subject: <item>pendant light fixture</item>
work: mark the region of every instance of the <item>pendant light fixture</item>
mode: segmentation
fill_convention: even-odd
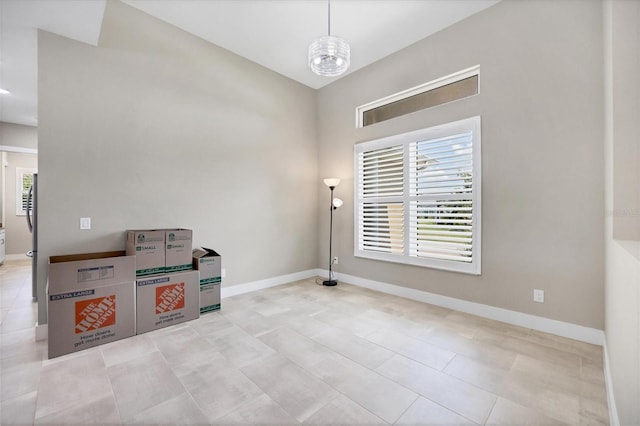
[[[331,77],[340,75],[348,69],[350,64],[350,46],[344,39],[337,37],[331,35],[331,17],[330,0],[327,0],[328,4],[328,35],[319,38],[310,44],[308,51],[308,60],[309,66],[314,73],[318,75]]]

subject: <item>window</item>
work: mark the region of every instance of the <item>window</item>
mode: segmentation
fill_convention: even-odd
[[[16,216],[22,216],[26,215],[27,205],[27,199],[29,190],[33,182],[33,176],[37,171],[34,169],[16,168]]]
[[[476,95],[479,93],[479,82],[480,66],[475,66],[406,90],[369,103],[356,108],[356,127],[365,127],[380,122],[429,108]]]
[[[355,183],[356,203],[355,256],[475,274],[480,274],[481,200],[481,187],[480,116],[464,120],[355,145]]]

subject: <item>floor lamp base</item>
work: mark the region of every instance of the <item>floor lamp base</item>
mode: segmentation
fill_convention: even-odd
[[[321,283],[325,286],[336,286],[337,284],[337,280],[326,280]]]

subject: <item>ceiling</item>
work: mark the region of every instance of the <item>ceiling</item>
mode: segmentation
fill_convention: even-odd
[[[307,48],[314,38],[327,34],[327,2],[323,0],[121,0],[125,3],[314,89],[318,89],[338,79],[316,76],[307,67]],[[11,92],[7,95],[0,94],[0,121],[37,126],[37,28],[97,46],[106,0],[0,0],[0,87]],[[351,66],[345,76],[494,4],[500,0],[332,0],[331,5],[331,34],[345,38],[351,46]]]

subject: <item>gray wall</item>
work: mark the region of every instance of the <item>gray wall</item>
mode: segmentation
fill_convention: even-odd
[[[640,209],[633,203],[638,200],[633,193],[640,191],[638,174],[640,169],[640,123],[640,85],[638,81],[640,70],[640,2],[617,0],[604,2],[606,123],[605,141],[606,175],[606,291],[605,295],[606,329],[606,343],[616,405],[620,423],[624,425],[640,424],[640,314],[640,236]]]
[[[21,125],[12,123],[2,122],[0,120],[0,145],[22,148],[33,149],[38,149],[38,131],[36,127]]]
[[[312,90],[118,2],[108,2],[98,49],[44,32],[39,33],[39,109],[40,165],[39,170],[40,228],[39,272],[40,300],[44,300],[43,292],[49,255],[124,249],[124,230],[137,228],[184,227],[194,230],[194,245],[204,245],[220,251],[227,274],[222,285],[229,286],[316,268],[317,198],[316,94]],[[79,231],[79,217],[92,217],[93,230]],[[40,309],[40,323],[46,314]]]
[[[539,0],[535,1],[505,1],[440,32],[318,91],[319,175],[343,178],[335,194],[346,201],[335,217],[334,253],[340,257],[338,272],[599,329],[604,329],[603,289],[604,273],[604,238],[602,133],[603,125],[602,23],[600,2]],[[482,151],[483,171],[482,276],[475,276],[355,258],[353,230],[353,148],[356,143],[477,115],[482,116]],[[354,109],[360,105],[477,64],[481,66],[480,95],[360,129],[354,127]],[[327,265],[328,216],[326,206],[330,192],[319,183],[319,265]],[[533,288],[546,290],[545,304],[532,302]]]

